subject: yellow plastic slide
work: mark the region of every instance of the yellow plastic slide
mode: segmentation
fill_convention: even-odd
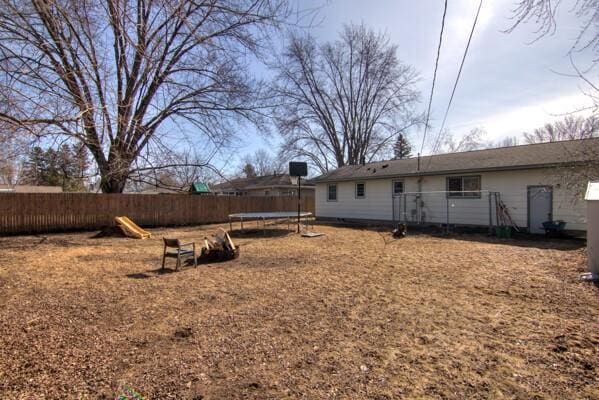
[[[125,215],[120,217],[115,217],[115,221],[118,227],[122,230],[125,235],[129,237],[141,239],[150,238],[151,234],[141,228],[127,217]]]

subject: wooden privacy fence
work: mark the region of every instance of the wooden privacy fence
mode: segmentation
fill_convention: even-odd
[[[55,232],[75,230],[94,230],[113,225],[115,216],[126,215],[141,226],[171,226],[215,223],[228,221],[228,214],[241,212],[284,211],[297,210],[297,197],[280,197],[204,196],[181,194],[160,194],[154,195],[132,194],[53,193],[0,193],[0,234],[34,233]],[[314,213],[314,197],[304,197],[302,201],[302,210]]]

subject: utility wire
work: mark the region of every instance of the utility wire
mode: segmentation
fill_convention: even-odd
[[[446,110],[444,116],[443,120],[436,139],[434,145],[432,153],[434,154],[437,150],[442,136],[443,131],[454,96],[461,74],[469,48],[475,29],[479,16],[483,1],[484,0],[480,0],[478,8],[476,14],[468,40],[461,62],[459,69]],[[432,157],[429,157],[427,165],[426,170],[430,164]]]
[[[441,49],[444,30],[448,2],[449,1],[445,0],[444,4],[444,8],[441,25],[441,29],[439,38],[439,42],[437,52],[433,77],[431,89],[429,99],[427,112],[422,143],[420,153],[422,153],[424,146],[428,129],[431,108],[436,79]]]

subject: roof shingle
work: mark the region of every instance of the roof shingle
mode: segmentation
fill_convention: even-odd
[[[289,174],[275,174],[277,175],[257,176],[259,177],[233,179],[226,182],[220,183],[212,186],[212,190],[226,190],[230,189],[241,190],[246,190],[276,187],[286,187],[291,186],[296,187],[292,183]]]
[[[432,175],[446,173],[477,172],[499,170],[527,169],[581,163],[587,161],[599,159],[599,138],[535,144],[436,155],[420,157],[420,161],[415,157],[405,159],[374,162],[363,165],[344,166],[310,180],[315,183],[348,180],[360,180],[404,176]]]

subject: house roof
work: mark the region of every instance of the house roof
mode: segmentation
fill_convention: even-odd
[[[475,172],[509,170],[539,168],[582,163],[599,158],[599,138],[555,142],[497,148],[464,152],[442,154],[420,157],[419,163],[417,157],[405,159],[374,162],[363,165],[345,166],[329,172],[311,180],[313,183],[386,178],[402,176],[417,176],[453,173]]]
[[[62,186],[55,186],[21,185],[14,185],[0,184],[0,191],[8,192],[21,193],[62,193],[63,191]]]
[[[180,194],[184,192],[177,190],[165,188],[148,188],[150,189],[146,189],[139,191],[133,191],[131,192],[127,191],[123,193],[130,194],[142,194],[146,195],[167,194]]]
[[[274,175],[270,175],[247,178],[240,178],[234,179],[218,184],[212,186],[212,189],[217,191],[236,190],[241,190],[264,189],[277,187],[278,188],[294,188],[298,185],[291,184],[291,177],[287,174],[276,174]]]

